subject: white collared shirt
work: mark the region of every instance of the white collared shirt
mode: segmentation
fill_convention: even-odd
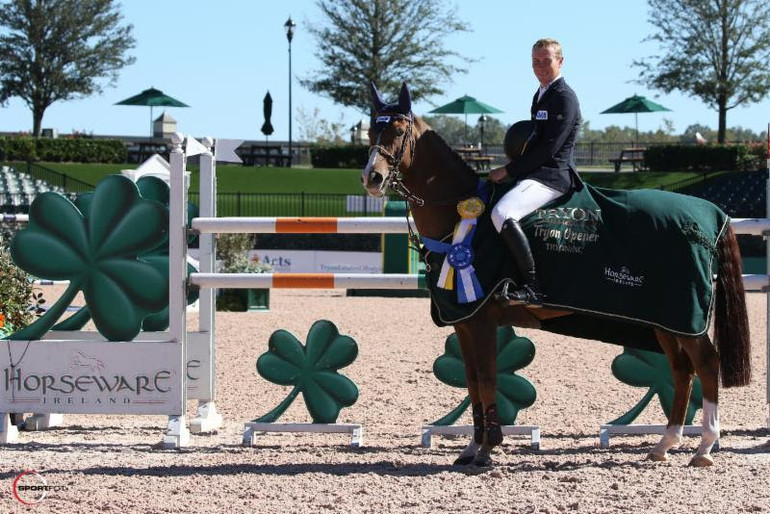
[[[545,87],[541,86],[539,88],[538,97],[537,102],[539,102],[544,94],[553,83],[563,77],[559,74],[554,80],[548,83]]]

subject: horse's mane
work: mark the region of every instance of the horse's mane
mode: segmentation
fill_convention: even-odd
[[[425,138],[425,142],[432,145],[435,150],[441,152],[450,158],[453,164],[457,165],[459,169],[470,172],[471,174],[476,175],[472,167],[454,150],[449,145],[430,125],[421,118],[418,117],[418,126],[421,132],[420,138]]]

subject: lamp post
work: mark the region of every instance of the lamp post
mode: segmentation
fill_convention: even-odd
[[[288,162],[290,167],[293,159],[292,148],[292,84],[291,61],[291,44],[294,33],[294,28],[296,25],[290,16],[284,25],[284,26],[288,42],[289,74],[289,137],[288,150],[289,158]]]
[[[485,125],[488,119],[486,115],[483,114],[479,117],[478,121],[480,133],[480,151],[485,154],[484,147],[484,133]]]

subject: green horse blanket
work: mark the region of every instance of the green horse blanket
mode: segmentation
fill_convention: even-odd
[[[651,328],[660,328],[679,334],[693,336],[706,332],[709,326],[713,295],[713,278],[716,268],[716,244],[729,221],[728,216],[712,203],[694,197],[657,190],[611,190],[585,185],[581,189],[544,206],[521,221],[531,245],[547,306],[573,311],[578,314],[544,323],[543,329],[625,345],[659,350]],[[426,253],[427,279],[432,301],[431,311],[434,322],[440,326],[453,324],[473,315],[505,281],[516,281],[516,269],[490,218],[491,208],[506,191],[491,184],[490,199],[472,234],[473,269],[483,294],[473,301],[458,302],[457,290],[439,286],[439,277],[446,255],[436,252]],[[628,339],[639,336],[639,326],[633,328],[634,337],[620,327],[639,324],[649,329],[637,344],[628,344]],[[600,337],[585,327],[586,323],[595,325]]]

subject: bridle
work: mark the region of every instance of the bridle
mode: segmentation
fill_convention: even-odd
[[[383,129],[377,135],[377,142],[370,147],[370,151],[377,151],[378,154],[385,159],[389,167],[389,172],[387,177],[385,178],[383,188],[390,188],[400,196],[408,201],[420,206],[426,204],[424,200],[410,192],[403,182],[403,176],[399,170],[402,161],[408,144],[411,152],[412,158],[409,169],[411,169],[414,161],[415,145],[415,139],[413,136],[414,116],[411,112],[407,115],[401,114],[378,114],[375,119],[378,120],[384,117],[395,120],[407,120],[407,127],[401,136],[402,140],[400,148],[395,155],[391,153],[381,145],[379,144]]]
[[[414,116],[411,111],[408,115],[397,113],[378,113],[375,120],[387,117],[389,122],[393,120],[407,120],[407,126],[404,134],[397,137],[402,137],[401,145],[395,155],[391,153],[380,144],[380,139],[384,128],[377,133],[377,142],[370,146],[370,152],[375,151],[387,161],[389,167],[388,175],[384,180],[383,190],[389,188],[409,202],[419,207],[430,205],[442,206],[447,205],[454,205],[459,201],[466,199],[475,194],[475,192],[452,199],[427,201],[410,192],[403,182],[403,174],[398,170],[405,154],[408,142],[412,157],[408,171],[412,169],[414,162],[416,140],[413,136]]]
[[[395,120],[407,120],[407,126],[403,134],[401,144],[395,155],[391,153],[380,144],[380,139],[385,127],[377,133],[377,139],[375,144],[370,146],[370,152],[375,151],[387,161],[389,167],[388,175],[384,180],[383,189],[390,188],[407,201],[407,208],[405,212],[408,230],[408,239],[414,249],[418,251],[421,259],[425,264],[428,271],[430,267],[424,258],[425,249],[410,222],[411,204],[421,207],[426,205],[426,201],[410,192],[403,182],[403,176],[399,169],[407,148],[408,142],[412,157],[408,171],[413,167],[416,141],[413,136],[414,116],[411,112],[407,115],[396,113],[385,113],[380,116],[379,112],[374,120],[378,120],[388,116],[388,122]],[[458,201],[474,196],[475,192],[458,198],[429,202],[430,205],[456,205]]]

